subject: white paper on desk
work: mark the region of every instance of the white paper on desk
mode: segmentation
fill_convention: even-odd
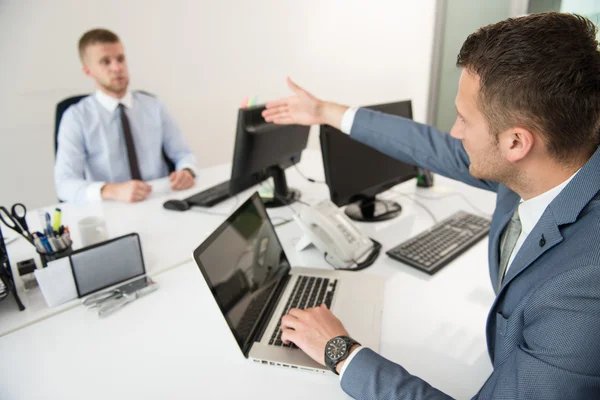
[[[64,258],[49,262],[47,267],[42,269],[36,269],[34,273],[43,295],[46,302],[49,307],[54,307],[61,304],[78,297],[69,257],[62,257]]]
[[[171,184],[169,177],[164,177],[166,178],[162,178],[153,180],[147,182],[152,188],[152,194],[170,193],[172,191],[170,186]]]

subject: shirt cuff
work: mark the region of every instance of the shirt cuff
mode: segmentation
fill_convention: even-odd
[[[355,349],[345,361],[340,372],[339,376],[339,380],[341,381],[343,377],[345,370],[357,353],[365,347],[359,346],[359,347]]]
[[[356,113],[358,111],[359,107],[349,107],[345,112],[342,119],[341,126],[341,131],[344,133],[349,135],[351,131],[352,125],[353,125]]]
[[[104,199],[102,199],[101,191],[102,187],[107,183],[105,182],[93,182],[88,185],[86,189],[86,197],[89,203],[90,202],[100,202]]]
[[[199,171],[197,167],[195,165],[191,164],[183,164],[176,170],[179,170],[190,169],[197,178],[199,174]]]

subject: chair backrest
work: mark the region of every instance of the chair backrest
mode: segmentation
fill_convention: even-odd
[[[82,99],[88,96],[87,94],[85,95],[79,95],[70,97],[63,100],[58,103],[56,107],[55,122],[54,139],[55,155],[56,155],[58,144],[58,132],[61,120],[64,113],[70,106],[78,103]]]
[[[59,102],[56,107],[54,136],[55,157],[57,152],[58,146],[58,133],[61,120],[65,111],[72,105],[77,104],[81,100],[90,94],[86,94],[84,95],[79,95],[66,98]],[[175,166],[173,162],[168,158],[163,148],[162,154],[165,161],[168,167],[169,173],[175,171]],[[155,96],[150,93],[141,90],[137,92],[153,97]]]

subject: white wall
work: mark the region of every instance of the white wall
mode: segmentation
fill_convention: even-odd
[[[82,75],[76,49],[77,41],[83,32],[94,27],[104,27],[115,31],[124,42],[130,70],[132,88],[147,90],[159,96],[175,116],[203,167],[228,162],[232,154],[238,105],[245,96],[258,95],[260,102],[289,94],[283,79],[288,75],[320,97],[348,104],[366,104],[412,98],[415,120],[425,121],[434,21],[435,0],[236,0],[189,1],[179,0],[114,0],[92,1],[68,0],[0,0],[0,202],[5,205],[19,200],[31,208],[56,202],[53,181],[53,131],[55,104],[64,97],[93,91],[93,83]],[[318,139],[313,131],[310,146],[318,146]]]

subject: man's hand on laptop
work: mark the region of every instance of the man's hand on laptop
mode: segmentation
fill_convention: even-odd
[[[325,305],[304,310],[296,309],[291,309],[288,314],[282,317],[282,340],[285,344],[292,342],[318,363],[325,365],[324,355],[327,342],[331,339],[338,336],[348,336],[348,333],[340,321]],[[338,371],[340,370],[342,363],[338,364]]]

